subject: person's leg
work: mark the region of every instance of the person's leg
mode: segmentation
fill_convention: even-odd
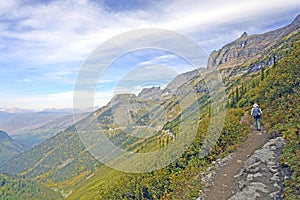
[[[261,130],[260,123],[260,118],[257,118],[256,122],[257,120],[257,130]]]
[[[254,125],[254,129],[256,129],[256,131],[258,127],[257,126],[257,118],[255,117],[253,117]]]

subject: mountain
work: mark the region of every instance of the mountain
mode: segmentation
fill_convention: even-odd
[[[14,114],[12,113],[24,113],[35,112],[34,110],[26,109],[18,108],[15,107],[11,108],[0,108],[0,112],[5,112]]]
[[[18,154],[22,152],[22,146],[14,141],[6,132],[2,131],[0,131],[0,161],[2,162],[9,159]]]
[[[190,81],[194,78],[200,75],[198,74],[202,72],[206,69],[202,68],[200,68],[180,74],[173,79],[167,86],[165,89],[163,89],[159,87],[146,88],[142,89],[142,90],[138,96],[140,99],[147,100],[158,100],[164,98],[168,98],[171,96],[170,95],[174,94],[176,90],[186,83]]]
[[[267,33],[248,36],[247,33],[242,34],[242,36],[236,40],[226,45],[219,50],[215,51],[211,53],[207,64],[208,68],[216,67],[221,68],[233,68],[237,66],[248,65],[252,62],[262,57],[266,54],[270,53],[270,52],[280,41],[286,37],[290,37],[291,34],[295,34],[299,33],[300,19],[300,15],[298,15],[292,23],[286,26],[279,29],[268,32]]]
[[[240,124],[241,118],[254,102],[258,102],[264,111],[264,118],[267,128],[274,132],[283,133],[288,140],[288,148],[283,151],[284,164],[293,168],[293,179],[286,183],[287,187],[287,194],[296,195],[299,188],[298,176],[299,172],[299,106],[298,102],[300,89],[299,70],[299,28],[289,28],[299,26],[299,16],[293,23],[285,28],[277,30],[274,34],[281,33],[286,36],[273,43],[267,38],[265,46],[248,45],[244,50],[234,49],[232,45],[241,40],[255,41],[263,36],[249,36],[245,34],[238,40],[223,47],[229,51],[216,56],[212,52],[211,59],[216,61],[209,68],[215,67],[222,72],[230,69],[230,73],[225,73],[224,83],[228,97],[226,105],[218,107],[218,111],[213,114],[211,106],[212,97],[202,76],[209,75],[209,70],[200,72],[195,71],[176,77],[165,89],[155,88],[147,88],[138,95],[130,94],[117,95],[109,103],[60,133],[36,146],[32,149],[0,164],[0,171],[4,173],[17,174],[36,180],[58,191],[68,199],[196,199],[202,186],[199,176],[199,171],[204,171],[213,161],[231,151],[238,142],[243,140],[249,129],[248,125]],[[187,134],[192,131],[195,124],[199,125],[196,130],[197,134],[189,146],[183,147],[179,144],[172,148],[167,154],[182,148],[186,150],[182,155],[165,167],[149,173],[130,174],[108,168],[91,155],[92,150],[101,150],[92,145],[97,142],[93,136],[103,132],[112,143],[128,151],[137,153],[154,152],[168,145],[176,144],[176,138],[184,138],[181,131]],[[217,139],[213,137],[219,127],[211,125],[209,121],[215,122],[212,117],[221,115],[225,107],[228,109],[226,113],[226,121],[220,135]],[[240,64],[232,71],[230,64],[238,57],[233,57],[226,60],[225,65],[217,60],[225,60],[227,53],[235,51],[242,53]],[[152,164],[146,159],[136,159],[124,164],[135,166],[137,162],[142,168]],[[83,145],[84,138],[78,133],[87,133],[87,139],[91,146]],[[214,140],[216,144],[210,147],[205,146],[205,140]],[[114,152],[103,148],[104,154],[100,159]],[[209,126],[214,127],[211,135],[207,132]],[[203,157],[199,156],[203,151],[209,153]],[[266,33],[266,38],[271,37],[271,33]],[[214,100],[221,102],[221,97]],[[216,92],[217,84],[212,90]],[[103,147],[107,147],[105,143],[101,143]],[[275,52],[276,59],[272,60]],[[261,52],[257,53],[259,47]]]
[[[0,121],[4,121],[5,120],[13,115],[15,114],[13,114],[8,112],[2,111],[0,111]]]
[[[62,113],[41,112],[36,112],[16,113],[11,114],[4,112],[6,113],[2,113],[2,118],[0,118],[0,130],[6,131],[7,132],[12,135],[27,133],[34,129],[46,124],[54,120],[67,115],[68,114]]]
[[[150,100],[157,100],[161,97],[162,93],[162,91],[160,87],[153,87],[151,88],[143,88],[141,92],[139,93],[138,97],[145,100],[147,99]]]
[[[195,77],[200,75],[198,74],[205,70],[204,68],[197,68],[197,69],[187,72],[186,72],[175,77],[167,86],[165,90],[166,92],[171,91],[175,91],[182,85],[188,82],[194,78]]]
[[[179,126],[179,120],[183,120],[182,124],[189,123],[189,126],[185,125],[184,128],[192,131],[195,123],[199,117],[207,114],[208,110],[204,109],[200,116],[196,116],[199,109],[195,107],[199,103],[199,107],[207,104],[206,98],[203,102],[196,102],[195,94],[192,87],[187,87],[185,82],[182,85],[175,83],[179,86],[176,93],[172,94],[165,90],[166,95],[161,99],[152,99],[144,98],[149,91],[145,90],[139,95],[129,94],[121,94],[116,96],[105,106],[99,109],[77,123],[76,126],[71,126],[62,132],[36,146],[32,149],[0,165],[0,171],[12,174],[21,174],[27,177],[38,179],[43,182],[47,182],[49,186],[56,188],[61,191],[64,195],[67,194],[99,170],[105,168],[99,161],[92,156],[78,135],[78,131],[87,129],[90,130],[90,124],[97,123],[114,144],[120,146],[125,149],[138,152],[148,150],[155,151],[168,142],[172,138],[171,133],[180,137],[179,129],[172,124]],[[185,148],[176,145],[176,149]],[[206,95],[204,92],[201,96]],[[184,101],[185,104],[179,103]]]
[[[12,136],[15,141],[20,144],[22,144],[24,150],[27,150],[33,147],[63,131],[71,126],[76,122],[84,118],[89,114],[85,113],[82,113],[80,114],[76,114],[76,115],[75,119],[73,115],[69,115],[63,116],[53,120],[48,123],[36,128],[30,129],[25,132],[21,134],[14,135]]]
[[[61,113],[70,115],[74,113],[79,114],[77,113],[82,113],[87,112],[79,109],[67,108],[60,109],[54,108],[46,108],[48,109],[44,109],[44,110],[40,112],[51,113]]]
[[[40,112],[35,112],[30,110],[26,110],[17,108],[13,108],[11,109],[1,109],[6,111],[0,111],[0,129],[10,133],[15,141],[23,146],[23,150],[27,150],[49,138],[62,131],[74,124],[73,112],[77,113],[76,115],[76,119],[79,120],[85,117],[87,114],[82,111],[78,110],[68,109],[46,109]]]

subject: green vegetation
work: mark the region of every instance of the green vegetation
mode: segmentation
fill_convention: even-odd
[[[0,200],[13,200],[17,199],[30,200],[34,199],[53,200],[57,200],[62,199],[61,196],[54,192],[54,191],[31,180],[15,176],[11,176],[0,174]]]
[[[12,174],[20,174],[27,177],[36,179],[40,182],[45,183],[51,187],[56,188],[58,182],[70,181],[71,187],[74,184],[78,184],[79,180],[84,178],[94,171],[100,164],[96,159],[92,157],[81,142],[80,139],[74,130],[74,128],[71,128],[66,131],[44,142],[31,150],[19,155],[16,157],[1,165],[1,171]],[[65,184],[61,184],[62,190],[66,190],[68,188],[64,188]],[[71,181],[73,177],[75,181]]]

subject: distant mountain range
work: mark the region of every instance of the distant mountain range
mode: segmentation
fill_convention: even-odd
[[[68,115],[64,113],[40,112],[36,112],[16,113],[6,113],[2,112],[2,119],[0,119],[0,130],[1,130],[5,131],[11,135],[22,134],[30,132],[33,129],[37,128],[50,122],[56,119]]]
[[[84,118],[89,114],[87,113],[83,113],[79,114],[76,114],[76,115],[75,119],[74,116],[69,114],[68,115],[64,115],[57,118],[55,118],[49,122],[45,124],[43,124],[35,128],[30,127],[21,134],[12,135],[12,138],[18,143],[23,145],[23,150],[27,150],[40,143],[50,138],[63,131],[71,126],[76,122]]]
[[[24,109],[15,107],[11,108],[0,108],[0,112],[13,113],[25,113],[32,112],[36,112],[36,111],[28,109]]]
[[[58,108],[47,108],[43,110],[39,111],[30,109],[26,109],[14,107],[10,107],[12,108],[0,108],[0,112],[3,112],[12,114],[29,113],[47,112],[56,113],[63,113],[67,114],[78,113],[87,112],[78,109],[68,108],[56,109]]]
[[[71,115],[76,114],[80,114],[86,112],[81,110],[74,110],[70,108],[62,109],[50,108],[52,109],[45,109],[42,111],[36,111],[28,110],[17,108],[10,108],[8,109],[0,109],[0,130],[4,130],[10,135],[20,135],[29,133],[36,129],[37,129],[53,121],[63,117],[70,116],[66,118],[71,118]],[[66,121],[62,119],[63,123]]]
[[[83,118],[88,115],[81,110],[65,109],[57,109],[53,108],[44,110],[39,112],[28,110],[21,109],[17,108],[11,109],[1,109],[6,111],[0,111],[0,130],[6,131],[15,141],[23,146],[23,150],[27,150],[62,131],[74,124],[78,120]],[[75,119],[72,112],[77,113]]]

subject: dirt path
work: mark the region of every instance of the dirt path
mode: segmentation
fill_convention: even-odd
[[[236,178],[240,171],[244,163],[250,155],[251,156],[254,152],[254,151],[260,148],[268,141],[268,137],[265,130],[258,131],[253,130],[249,134],[247,138],[235,151],[222,167],[217,168],[215,172],[216,175],[212,181],[206,189],[205,188],[203,199],[208,200],[220,200],[227,199],[237,192],[237,183]],[[242,118],[241,123],[249,123],[249,115],[250,114],[246,113]]]

